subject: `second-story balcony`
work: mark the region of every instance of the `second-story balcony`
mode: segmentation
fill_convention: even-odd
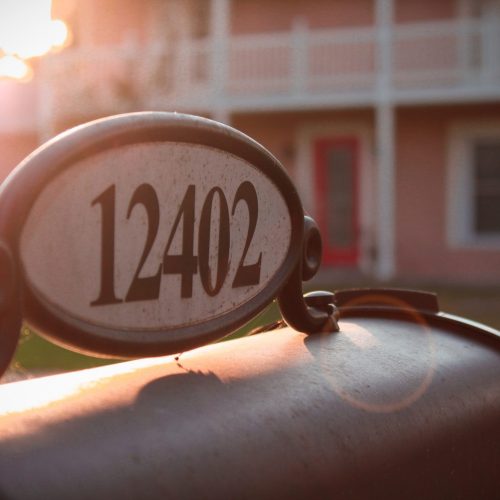
[[[180,40],[172,47],[161,43],[140,46],[129,43],[121,45],[70,49],[47,60],[43,69],[41,82],[45,119],[58,122],[85,119],[135,109],[161,109],[210,113],[222,108],[228,111],[255,111],[374,105],[380,98],[396,103],[414,103],[452,100],[459,102],[500,98],[500,25],[494,20],[469,19],[397,25],[387,32],[371,27],[329,30],[310,30],[298,23],[291,32],[252,35],[233,35],[226,39]],[[384,56],[389,65],[380,64]]]

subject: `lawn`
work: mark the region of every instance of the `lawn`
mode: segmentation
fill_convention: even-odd
[[[25,328],[23,328],[19,345],[9,374],[6,380],[36,376],[42,374],[73,370],[97,366],[117,361],[106,359],[94,358],[69,351],[53,344]],[[427,286],[426,289],[437,293],[441,310],[453,314],[484,323],[500,330],[500,288],[468,287],[437,287]],[[276,303],[272,305],[245,326],[227,338],[233,338],[244,335],[256,327],[269,323],[279,318],[279,313]],[[315,289],[322,289],[322,286],[316,286]]]
[[[23,327],[18,347],[9,371],[5,377],[8,381],[20,378],[30,378],[38,375],[83,369],[118,362],[116,360],[96,358],[74,352],[58,346],[31,331],[27,327]],[[246,325],[226,338],[230,339],[245,335],[257,327],[273,322],[280,317],[277,306],[272,304]]]

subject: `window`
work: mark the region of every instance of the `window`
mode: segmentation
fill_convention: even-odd
[[[451,135],[448,171],[448,225],[449,241],[452,246],[467,247],[485,247],[500,248],[500,125],[496,126],[481,126],[477,127],[469,126],[455,129]]]
[[[473,154],[474,196],[474,229],[476,234],[481,235],[500,235],[500,140],[495,141],[479,141],[474,144]]]

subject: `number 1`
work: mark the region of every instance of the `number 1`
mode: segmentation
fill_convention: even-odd
[[[104,305],[121,303],[123,300],[116,298],[114,287],[114,270],[115,264],[114,260],[115,252],[115,185],[113,184],[94,200],[90,206],[100,204],[102,220],[101,229],[101,275],[100,292],[98,298],[91,303],[91,306],[100,305]]]

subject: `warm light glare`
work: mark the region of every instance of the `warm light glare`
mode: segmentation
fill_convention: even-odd
[[[59,20],[52,20],[51,23],[51,43],[53,47],[60,47],[64,46],[68,38],[68,29],[66,25],[63,21]]]
[[[37,410],[82,394],[89,390],[89,388],[112,384],[122,376],[126,376],[142,369],[166,365],[174,362],[173,356],[142,359],[68,373],[35,379],[9,383],[0,385],[0,418],[14,414],[32,410]],[[135,394],[131,392],[129,397],[134,398]],[[34,422],[31,430],[35,429]]]
[[[30,67],[22,60],[14,56],[5,56],[0,59],[0,77],[3,76],[9,78],[20,80],[28,80],[31,76],[32,71]]]
[[[28,66],[20,59],[28,59],[41,56],[54,49],[61,48],[66,44],[69,37],[67,26],[62,20],[51,20],[51,0],[0,0],[0,76],[21,79],[26,79],[27,73],[20,77],[14,76],[19,72],[22,64],[29,70]],[[14,63],[17,69],[13,71]],[[12,55],[17,62],[13,62]]]
[[[356,346],[361,349],[367,349],[378,346],[379,342],[376,338],[370,331],[363,327],[355,324],[350,324],[350,328],[345,333],[346,337]]]

